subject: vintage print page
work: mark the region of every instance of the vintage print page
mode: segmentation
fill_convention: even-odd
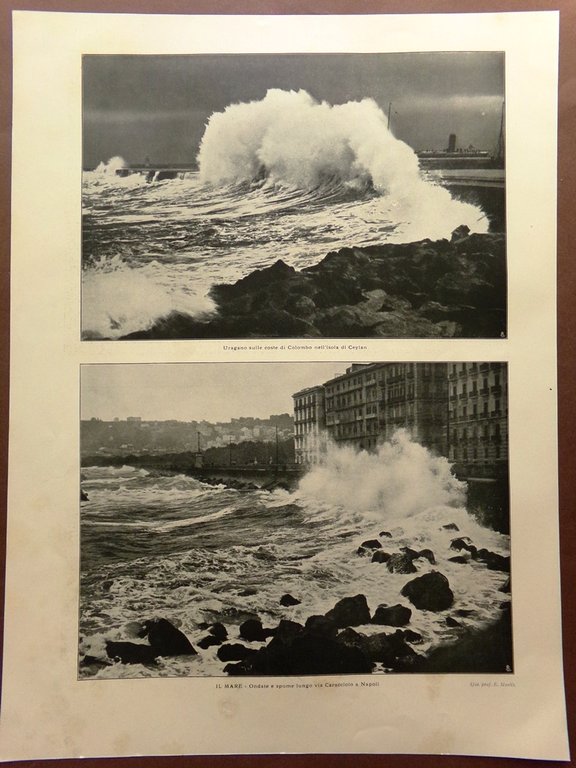
[[[15,12],[14,20],[14,112],[10,443],[6,595],[0,757],[4,760],[101,756],[266,753],[457,754],[567,760],[568,754],[561,651],[556,434],[556,144],[558,16],[557,12],[394,16],[172,16]]]

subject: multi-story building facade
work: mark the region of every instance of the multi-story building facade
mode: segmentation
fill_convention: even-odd
[[[451,459],[462,476],[497,476],[506,472],[508,446],[507,369],[504,363],[375,363],[351,365],[345,373],[319,385],[294,394],[296,463],[311,464],[321,461],[327,438],[338,444],[349,444],[360,450],[374,451],[379,443],[387,441],[401,428],[406,429],[413,439],[437,453]]]
[[[322,384],[299,391],[293,395],[294,403],[294,426],[295,460],[296,464],[311,464],[318,463],[321,459],[325,441],[324,394],[324,388]]]
[[[508,451],[508,379],[506,363],[466,363],[448,364],[449,403],[447,429],[448,458],[454,462],[459,473],[468,476],[502,476],[507,473]]]
[[[352,444],[359,449],[374,450],[379,442],[389,440],[398,429],[404,428],[419,442],[442,454],[445,444],[445,427],[447,411],[447,373],[445,364],[409,363],[376,363],[369,365],[353,365],[342,375],[324,384],[326,433],[336,442]]]

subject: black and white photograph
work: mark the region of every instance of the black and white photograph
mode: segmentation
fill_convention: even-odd
[[[78,679],[82,680],[148,677],[268,677],[458,673],[505,675],[513,671],[508,454],[508,368],[504,362],[459,362],[90,364],[81,366],[80,582]]]
[[[507,279],[505,181],[505,54],[500,51],[449,51],[445,52],[144,55],[87,54],[82,57],[82,336],[83,340],[279,338],[503,338],[507,337]]]

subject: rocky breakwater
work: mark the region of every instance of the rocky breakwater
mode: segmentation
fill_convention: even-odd
[[[502,233],[472,234],[462,225],[453,232],[451,239],[345,248],[330,253],[318,264],[298,271],[279,260],[270,267],[255,271],[233,284],[217,284],[210,291],[218,311],[204,319],[175,312],[159,320],[150,328],[124,337],[128,339],[184,338],[341,337],[347,338],[498,337],[506,335],[506,270],[505,237]]]
[[[302,617],[303,602],[289,593],[278,598],[277,611],[285,616],[274,626],[266,627],[258,616],[237,610],[239,623],[226,625],[221,621],[199,623],[189,637],[165,618],[148,619],[129,629],[138,642],[107,639],[102,657],[83,656],[80,666],[93,669],[114,664],[141,664],[153,669],[160,657],[188,657],[190,675],[195,675],[194,661],[201,653],[210,654],[210,670],[217,662],[220,671],[210,673],[240,676],[450,672],[503,673],[513,671],[510,602],[505,596],[510,591],[509,558],[475,546],[467,536],[457,536],[451,540],[450,550],[456,553],[448,559],[464,568],[485,568],[502,573],[502,602],[494,606],[493,622],[480,626],[474,622],[474,611],[460,607],[453,586],[441,571],[433,551],[402,546],[396,551],[387,551],[385,546],[391,543],[391,533],[383,530],[378,536],[362,542],[357,549],[357,557],[370,558],[373,568],[383,568],[383,581],[390,574],[407,575],[398,581],[397,603],[381,603],[370,608],[367,597],[362,593],[341,598],[325,614],[312,614],[299,621],[294,620],[295,615]],[[450,642],[437,644],[412,627],[423,614],[432,615],[453,633]],[[453,525],[444,525],[446,531],[459,530]],[[239,594],[253,595],[255,590]]]

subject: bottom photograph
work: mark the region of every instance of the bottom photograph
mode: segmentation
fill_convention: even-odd
[[[81,366],[80,492],[79,679],[200,676],[204,677],[480,673],[513,673],[510,514],[508,460],[508,369],[503,362],[459,362],[285,363],[94,364]]]

